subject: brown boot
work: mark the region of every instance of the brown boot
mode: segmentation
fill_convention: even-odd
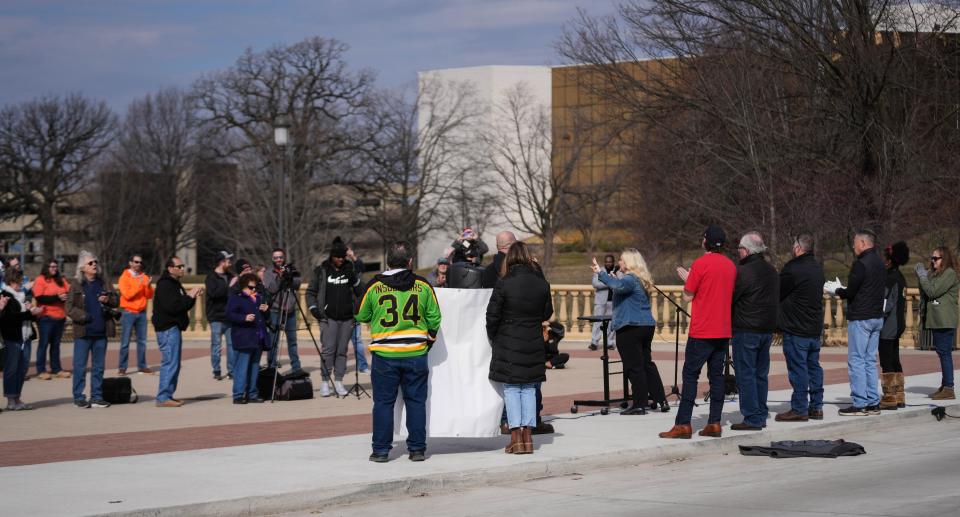
[[[690,424],[676,424],[668,431],[659,433],[659,438],[676,439],[690,439],[692,436],[692,428]]]
[[[721,423],[717,422],[715,423],[709,423],[699,432],[699,436],[708,437],[721,437],[722,433],[722,428]]]
[[[500,431],[501,435],[510,435],[511,433],[507,423],[501,423],[500,426]]]
[[[522,447],[521,442],[521,428],[515,428],[510,430],[510,442],[505,449],[504,452],[508,454],[514,454],[519,453],[520,448]]]
[[[931,399],[936,400],[954,400],[955,398],[954,388],[945,386],[937,393],[931,396]]]
[[[521,427],[521,447],[517,454],[533,454],[532,428],[528,427]]]
[[[902,372],[895,372],[895,395],[898,407],[899,408],[906,408],[905,399],[905,395],[904,391],[905,385],[904,376]]]
[[[898,409],[896,394],[896,373],[881,373],[881,386],[883,394],[879,404],[880,410],[894,410]]]

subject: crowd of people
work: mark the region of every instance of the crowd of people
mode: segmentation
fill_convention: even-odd
[[[899,269],[909,261],[909,248],[902,241],[877,251],[875,235],[868,231],[857,231],[852,243],[856,258],[844,286],[840,280],[827,281],[814,253],[814,237],[807,232],[795,236],[791,260],[779,271],[765,258],[766,248],[759,232],[748,232],[739,239],[736,263],[725,255],[726,234],[713,225],[701,236],[704,253],[688,268],[676,268],[691,312],[683,369],[681,398],[673,428],[659,435],[663,438],[690,438],[692,413],[702,366],[708,366],[710,410],[700,436],[719,437],[725,391],[724,366],[731,345],[742,420],[730,426],[735,431],[762,430],[770,417],[767,402],[770,350],[775,332],[781,334],[792,394],[789,410],[773,415],[777,421],[798,422],[823,418],[823,373],[819,357],[823,334],[824,293],[847,300],[848,368],[852,404],[838,411],[842,416],[867,416],[905,406],[903,369],[899,357],[899,340],[905,329],[905,278]],[[268,366],[278,367],[278,334],[284,332],[291,370],[298,370],[296,296],[302,277],[288,262],[285,250],[273,249],[271,268],[259,268],[222,250],[203,286],[187,290],[181,281],[186,272],[181,258],[169,257],[155,286],[143,269],[143,256],[133,254],[115,289],[95,255],[81,251],[75,276],[68,282],[54,259],[46,262],[40,277],[30,283],[16,260],[7,265],[0,298],[0,324],[4,345],[4,391],[8,410],[32,409],[22,398],[33,341],[37,337],[37,379],[70,378],[72,373],[62,369],[59,350],[67,318],[73,323],[73,399],[76,407],[110,407],[102,392],[108,338],[115,337],[120,323],[119,376],[127,375],[130,339],[137,340],[137,374],[159,374],[156,406],[179,407],[184,402],[176,398],[183,334],[198,296],[203,292],[210,326],[210,359],[214,379],[232,378],[234,404],[263,403],[256,385],[264,351]],[[371,462],[385,462],[392,447],[394,406],[400,393],[406,410],[407,446],[411,461],[423,461],[426,448],[427,354],[438,336],[441,314],[434,287],[448,287],[452,268],[478,266],[488,248],[467,227],[426,279],[413,273],[413,245],[397,241],[387,249],[386,269],[364,285],[364,264],[338,236],[330,245],[328,258],[310,272],[306,296],[307,311],[320,323],[321,359],[320,396],[343,395],[349,342],[353,340],[358,368],[371,374],[373,390],[373,432]],[[505,453],[532,454],[534,435],[540,427],[541,385],[551,364],[547,351],[553,314],[550,286],[528,246],[506,230],[496,236],[497,252],[489,266],[477,269],[477,287],[493,289],[486,311],[486,332],[492,347],[489,380],[502,384],[505,407],[502,429],[511,438]],[[599,326],[593,329],[589,348],[617,347],[631,388],[632,403],[621,415],[644,415],[650,410],[670,411],[657,367],[652,358],[652,343],[657,323],[650,306],[654,280],[640,251],[628,248],[591,265],[596,296],[594,313],[611,317],[606,341]],[[919,263],[914,269],[920,287],[922,324],[941,360],[942,382],[932,399],[954,400],[952,352],[958,320],[959,265],[948,247],[937,247],[929,257],[929,268]],[[162,359],[158,373],[146,364],[147,305],[153,299],[152,321]],[[372,362],[368,365],[359,335],[359,323],[370,325]],[[226,376],[221,359],[226,346]],[[86,387],[89,363],[89,399]]]

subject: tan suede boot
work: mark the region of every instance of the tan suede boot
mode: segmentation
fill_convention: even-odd
[[[904,393],[905,383],[904,376],[902,372],[895,372],[895,395],[897,400],[898,408],[906,408],[905,399],[905,391]]]
[[[898,409],[896,394],[896,373],[881,373],[881,384],[883,395],[879,404],[881,410],[894,410]]]
[[[521,432],[521,428],[515,428],[510,430],[510,442],[505,448],[504,452],[508,454],[514,454],[519,453],[522,446]]]
[[[954,400],[955,398],[954,388],[944,386],[941,391],[931,396],[931,399],[936,400]]]

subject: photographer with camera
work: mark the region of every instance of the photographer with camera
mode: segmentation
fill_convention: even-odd
[[[233,254],[221,250],[217,255],[217,264],[215,269],[206,275],[205,282],[205,310],[207,319],[210,324],[211,334],[211,362],[213,378],[218,381],[222,379],[220,362],[221,356],[221,343],[225,341],[227,353],[227,377],[232,379],[235,356],[232,341],[231,324],[227,316],[226,307],[229,297],[231,288],[237,283],[237,278],[231,271]]]
[[[121,314],[115,310],[119,305],[119,296],[113,290],[111,281],[101,269],[97,258],[90,252],[83,250],[78,255],[76,279],[70,286],[67,296],[65,310],[73,322],[73,333],[75,342],[73,358],[73,393],[74,403],[77,407],[84,408],[92,407],[105,408],[111,406],[103,398],[102,387],[107,343],[107,339],[116,336],[116,321]],[[87,357],[91,359],[90,402],[84,396],[86,376]]]
[[[483,256],[489,251],[488,247],[484,241],[480,240],[472,228],[466,227],[460,236],[451,244],[453,251],[449,261],[454,264],[461,262],[471,262],[477,264],[482,263]]]
[[[271,334],[282,331],[286,333],[288,352],[290,359],[291,370],[299,370],[301,365],[297,347],[296,293],[301,283],[301,276],[293,264],[287,264],[285,250],[281,248],[275,248],[272,253],[273,267],[265,270],[262,278],[267,297],[272,300],[270,318]],[[268,366],[278,367],[278,360],[279,346],[271,349],[268,353]],[[286,289],[291,290],[290,296],[285,297],[284,308],[280,303],[284,298],[280,294]],[[281,312],[286,314],[285,321],[280,322]],[[273,334],[269,340],[273,343]]]
[[[320,338],[322,346],[322,381],[320,387],[321,397],[329,397],[330,365],[334,370],[334,388],[339,396],[347,395],[347,391],[342,382],[346,369],[348,345],[357,324],[354,318],[354,311],[362,292],[360,277],[352,261],[347,260],[348,249],[339,236],[332,241],[329,258],[313,270],[313,274],[306,293],[306,300],[309,311],[320,323]]]

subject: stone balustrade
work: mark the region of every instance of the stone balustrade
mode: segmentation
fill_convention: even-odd
[[[591,329],[588,322],[578,321],[578,317],[593,314],[595,291],[590,285],[552,284],[555,319],[565,326],[568,338],[589,339]],[[679,321],[673,305],[659,293],[655,292],[651,295],[652,311],[657,322],[655,340],[674,341],[678,332],[682,341],[686,340],[689,321],[687,317],[681,314]],[[826,346],[840,346],[846,344],[846,323],[843,302],[835,297],[824,295],[824,316],[825,342]],[[915,342],[919,333],[917,309],[919,305],[919,289],[911,288],[906,291],[906,330],[901,340],[901,347],[915,348]],[[205,316],[205,305],[202,293],[190,313],[190,325],[184,336],[197,338],[207,335],[209,326]],[[689,312],[691,308],[682,298],[682,285],[658,286],[665,295]],[[306,311],[305,296],[305,287],[301,287],[296,295]],[[187,290],[202,284],[184,284]],[[152,314],[152,299],[148,305],[148,314]],[[154,331],[150,328],[151,337]]]

